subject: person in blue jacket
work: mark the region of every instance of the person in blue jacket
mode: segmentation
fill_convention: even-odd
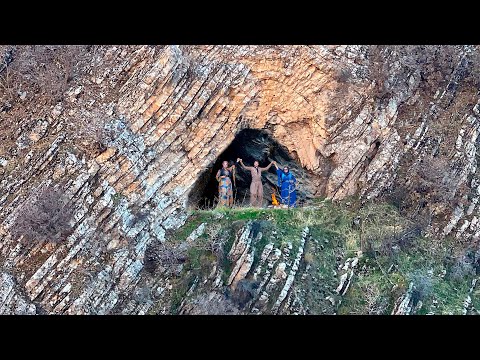
[[[276,162],[273,162],[277,170],[278,181],[278,185],[281,191],[280,195],[281,199],[281,203],[290,207],[296,207],[296,179],[293,174],[289,171],[289,167],[284,165],[283,170],[279,168]]]

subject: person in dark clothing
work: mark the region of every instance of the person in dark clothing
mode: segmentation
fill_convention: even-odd
[[[275,162],[275,166],[277,170],[278,181],[278,185],[280,189],[281,193],[281,203],[290,207],[296,207],[296,179],[293,174],[289,171],[289,167],[284,165],[283,170],[278,167]]]

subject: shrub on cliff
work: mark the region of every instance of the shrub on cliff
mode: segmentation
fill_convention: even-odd
[[[23,241],[39,241],[60,242],[73,232],[70,223],[73,214],[73,209],[67,200],[63,192],[52,187],[44,187],[37,193],[31,196],[22,207],[11,230],[12,236],[16,238],[23,236]]]
[[[0,46],[0,60],[4,65],[0,65],[0,88],[4,88],[0,95],[0,102],[9,102],[13,104],[23,99],[18,95],[25,91],[37,101],[43,101],[52,105],[63,99],[65,92],[75,78],[84,74],[85,66],[93,55],[91,47],[83,45],[23,45],[19,46]]]

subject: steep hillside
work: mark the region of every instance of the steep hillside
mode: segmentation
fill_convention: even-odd
[[[480,303],[480,290],[476,289],[477,276],[480,272],[479,251],[456,252],[455,240],[438,241],[424,233],[415,222],[400,216],[397,209],[387,204],[366,204],[360,207],[353,198],[335,204],[327,200],[305,208],[289,210],[240,208],[195,211],[184,226],[170,235],[162,245],[147,248],[147,270],[155,277],[167,278],[165,285],[156,289],[147,281],[138,293],[145,303],[152,303],[149,314],[175,313],[187,314],[477,314]],[[165,289],[170,289],[170,295],[165,295]]]
[[[477,203],[480,195],[476,153],[479,110],[479,48],[474,46],[0,46],[0,96],[0,313],[137,313],[183,311],[196,311],[195,302],[173,307],[171,299],[179,290],[168,275],[149,263],[149,252],[165,245],[176,232],[197,221],[191,218],[191,210],[211,207],[211,175],[220,161],[243,151],[265,163],[271,159],[290,164],[300,181],[301,206],[313,206],[321,197],[337,201],[356,195],[360,200],[356,212],[366,211],[368,202],[374,200],[399,208],[399,218],[415,223],[428,245],[421,247],[452,250],[454,260],[472,251],[471,262],[475,263],[479,228]],[[393,299],[378,300],[384,305],[355,303],[355,293],[382,292],[392,283],[407,294],[412,277],[406,267],[419,267],[408,259],[390,269],[391,261],[375,258],[376,266],[364,264],[366,249],[358,260],[358,277],[340,301],[330,292],[337,280],[339,263],[347,260],[360,245],[329,244],[335,262],[320,251],[322,228],[311,228],[308,220],[293,227],[291,255],[286,253],[273,232],[279,225],[260,216],[249,223],[237,223],[238,229],[259,253],[272,241],[287,276],[307,265],[310,253],[310,269],[321,269],[321,261],[336,271],[337,275],[327,278],[323,293],[334,300],[299,298],[300,312],[389,312]],[[274,303],[261,306],[260,298],[251,300],[249,312],[289,312],[284,299],[291,299],[302,289],[323,285],[316,274],[299,270],[312,285],[289,285],[285,289],[260,287]],[[448,268],[439,250],[425,258],[416,253],[415,259],[431,259],[433,272]],[[440,287],[433,279],[433,288],[418,311],[434,311],[428,302]],[[458,300],[446,296],[444,311],[458,312]],[[268,267],[272,259],[267,255],[257,277],[265,279],[264,266]],[[244,196],[247,180],[240,174],[239,194]],[[143,292],[156,291],[155,300],[144,301]],[[457,296],[464,295],[467,285],[463,281]],[[249,262],[259,258],[242,252]],[[275,181],[272,173],[264,181]],[[377,275],[382,283],[371,281]],[[283,279],[282,266],[277,274]]]

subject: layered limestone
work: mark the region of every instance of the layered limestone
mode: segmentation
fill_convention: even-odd
[[[406,66],[394,57],[385,81],[374,77],[368,46],[112,46],[101,48],[86,66],[85,74],[74,80],[61,102],[48,108],[39,103],[29,103],[29,92],[19,94],[26,110],[25,119],[15,115],[15,108],[1,111],[2,127],[11,130],[11,141],[3,144],[0,155],[0,259],[2,275],[0,288],[1,312],[35,313],[35,303],[48,313],[71,314],[147,313],[153,303],[135,295],[139,289],[148,287],[160,298],[171,290],[168,276],[152,278],[144,269],[145,251],[150,244],[162,243],[170,232],[182,225],[188,217],[187,197],[199,174],[214,163],[242,128],[266,129],[312,175],[315,183],[303,184],[317,190],[314,195],[338,199],[358,193],[365,199],[376,198],[395,181],[405,157],[413,157],[415,163],[435,151],[435,146],[450,137],[456,138],[448,161],[456,164],[453,176],[457,179],[454,198],[460,199],[452,209],[446,200],[445,220],[434,223],[432,231],[446,235],[453,234],[464,239],[477,238],[480,233],[477,204],[480,196],[480,180],[477,175],[476,151],[478,131],[479,100],[458,109],[451,129],[440,136],[434,130],[439,117],[444,116],[463,95],[458,90],[469,55],[477,50],[470,46],[457,46],[454,70],[445,81],[432,84],[437,87],[430,98],[422,88],[422,72],[406,72]],[[40,185],[61,183],[76,210],[72,223],[73,232],[62,244],[23,242],[11,236],[10,229],[23,204]],[[87,119],[101,115],[115,134],[98,155],[83,152],[68,125],[79,118]],[[280,263],[288,259],[279,254],[277,271],[262,288],[256,311],[261,312],[261,304],[270,296],[268,287],[280,278],[287,291],[297,263],[284,272]],[[240,256],[243,260],[229,282],[236,285],[251,268],[251,257],[247,245]],[[266,246],[264,261],[274,261],[278,251]],[[287,292],[274,302],[273,312],[279,312]],[[380,97],[376,90],[380,82],[387,84],[388,91]]]

